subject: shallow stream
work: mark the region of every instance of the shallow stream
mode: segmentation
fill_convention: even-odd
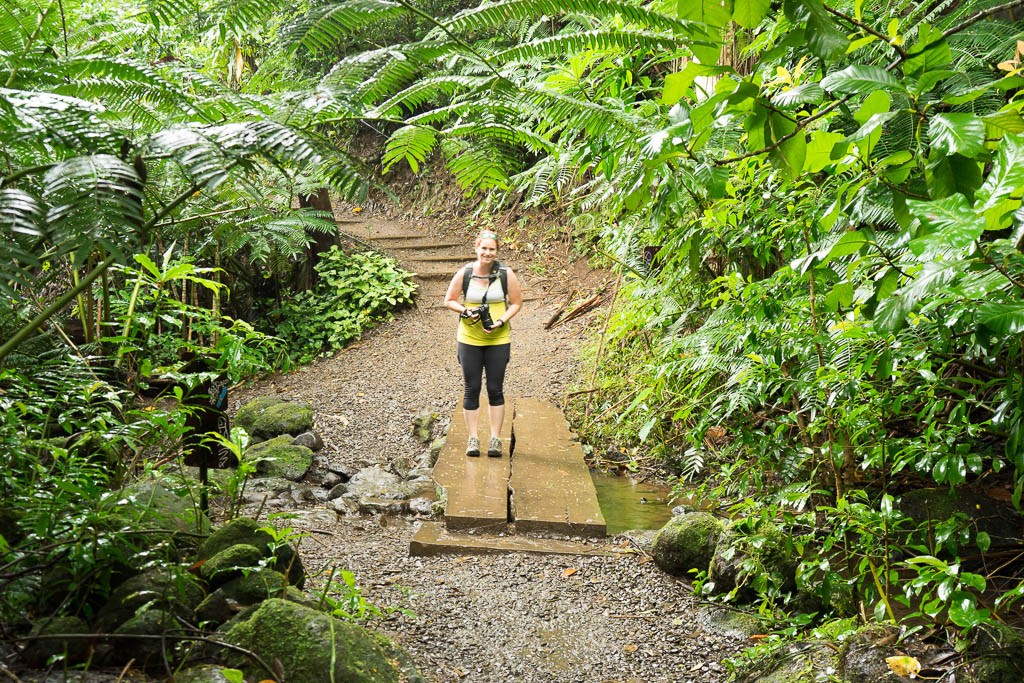
[[[602,513],[605,518],[608,536],[631,530],[643,530],[660,529],[672,516],[670,501],[670,490],[666,487],[644,482],[634,482],[629,477],[592,471],[591,475],[595,486]]]

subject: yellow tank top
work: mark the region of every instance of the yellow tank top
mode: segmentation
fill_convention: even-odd
[[[497,320],[506,313],[505,295],[502,290],[500,278],[496,278],[487,286],[487,281],[479,278],[472,278],[463,302],[466,307],[478,307],[482,302],[486,290],[486,298],[492,320]],[[484,331],[479,320],[470,324],[470,318],[460,318],[457,335],[458,342],[476,346],[488,346],[506,344],[510,343],[511,337],[510,325],[506,323],[490,333]]]

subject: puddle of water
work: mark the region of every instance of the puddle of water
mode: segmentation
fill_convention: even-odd
[[[649,483],[635,483],[627,477],[593,471],[591,474],[597,493],[598,500],[606,523],[608,535],[612,535],[629,530],[639,530],[660,529],[672,516],[669,500],[670,491],[667,487],[659,486]]]

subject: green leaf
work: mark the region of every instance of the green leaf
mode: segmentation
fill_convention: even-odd
[[[1024,132],[1024,118],[1016,111],[1005,110],[981,117],[985,124],[988,130],[988,135],[993,138],[1000,137],[1008,133],[1020,133]]]
[[[852,303],[855,289],[853,283],[847,282],[841,282],[834,286],[825,299],[825,305],[829,310],[836,311],[850,307]]]
[[[821,85],[824,89],[832,92],[862,94],[870,93],[877,90],[898,91],[903,89],[899,80],[892,74],[881,67],[865,65],[853,65],[828,76],[821,81]]]
[[[955,591],[951,594],[948,611],[950,620],[955,624],[963,628],[972,628],[988,620],[991,615],[988,609],[979,609],[976,604],[976,600],[974,596],[964,591]]]
[[[1003,303],[988,303],[982,305],[978,310],[977,318],[980,325],[985,329],[996,335],[1004,337],[1019,334],[1024,331],[1024,303],[1015,304]]]
[[[955,194],[944,199],[932,201],[908,200],[908,207],[913,214],[920,219],[927,228],[932,229],[931,233],[911,241],[909,246],[918,257],[928,249],[961,249],[974,243],[985,231],[984,219],[976,214],[967,199],[962,194]]]
[[[773,165],[783,170],[789,178],[794,179],[802,172],[806,158],[806,139],[801,131],[796,131],[795,125],[788,119],[777,113],[772,115],[771,120],[772,137],[774,142],[792,134],[789,138],[781,142],[770,154]]]
[[[1024,189],[1024,136],[1017,134],[1004,137],[998,151],[991,171],[977,194],[982,209],[986,210],[995,206],[1004,200],[1008,196],[1019,197]]]
[[[929,126],[929,133],[931,140],[932,150],[948,156],[955,153],[968,157],[974,157],[985,151],[986,130],[984,122],[974,114],[966,113],[945,113],[934,115]]]
[[[808,173],[817,173],[835,161],[832,157],[834,149],[846,138],[842,133],[818,130],[811,133],[807,147],[804,171]]]
[[[917,31],[917,43],[908,50],[908,57],[903,66],[905,73],[912,77],[918,77],[927,72],[942,70],[949,66],[952,59],[952,54],[941,31],[927,24],[921,24]]]
[[[991,545],[991,537],[986,531],[978,531],[976,538],[976,545],[982,553],[987,553]],[[980,591],[983,592],[984,588]]]
[[[677,16],[680,20],[696,22],[717,28],[725,26],[732,17],[733,0],[679,0],[677,7]]]
[[[837,59],[845,54],[850,45],[850,41],[840,29],[825,9],[821,0],[803,0],[804,5],[810,10],[810,14],[807,18],[807,46],[814,55],[826,61]]]
[[[732,18],[736,23],[745,28],[750,29],[756,28],[760,22],[764,19],[767,14],[772,0],[734,0],[734,5]]]

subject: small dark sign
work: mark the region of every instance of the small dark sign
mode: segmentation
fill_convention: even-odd
[[[228,403],[228,386],[226,378],[219,377],[209,382],[199,386],[186,394],[183,403],[193,409],[185,422],[192,429],[185,439],[184,450],[184,461],[187,466],[220,469],[230,469],[238,466],[238,461],[233,452],[208,438],[208,433],[213,432],[218,433],[226,438],[230,438],[230,425],[226,410]]]

